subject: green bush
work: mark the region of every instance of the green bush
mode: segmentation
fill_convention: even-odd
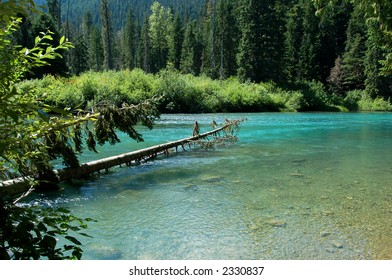
[[[23,89],[35,88],[37,94],[48,103],[62,108],[83,109],[88,109],[100,103],[109,101],[114,104],[119,106],[123,103],[136,104],[155,96],[163,96],[159,110],[164,113],[201,113],[234,112],[287,111],[291,112],[302,111],[344,111],[351,110],[380,111],[391,110],[391,103],[381,98],[373,99],[363,91],[350,91],[344,98],[328,93],[320,82],[304,82],[291,85],[288,89],[284,89],[271,82],[258,84],[249,82],[242,83],[236,78],[230,78],[226,80],[214,80],[205,76],[184,75],[175,70],[164,70],[155,75],[146,73],[139,69],[132,70],[99,72],[86,72],[79,76],[66,79],[51,76],[47,76],[40,80],[26,81],[19,86]]]
[[[305,99],[302,93],[298,91],[286,91],[278,90],[277,92],[272,95],[273,102],[274,102],[279,109],[279,111],[288,112],[295,112],[302,111],[303,109],[306,105],[307,104]]]
[[[344,103],[345,107],[352,111],[392,111],[392,105],[390,101],[385,99],[381,97],[377,97],[373,99],[370,94],[363,90],[355,90],[347,93],[346,97],[344,99]]]

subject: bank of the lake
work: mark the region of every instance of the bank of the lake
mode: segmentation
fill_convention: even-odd
[[[287,85],[277,85],[272,82],[260,83],[242,83],[235,77],[224,80],[216,80],[203,76],[183,75],[176,71],[164,70],[154,75],[146,73],[139,69],[132,70],[99,72],[89,72],[68,78],[62,78],[47,76],[42,79],[23,82],[20,86],[24,88],[33,88],[44,101],[59,108],[82,109],[90,109],[100,104],[110,102],[120,106],[124,103],[135,104],[153,97],[160,97],[159,106],[161,112],[170,113],[211,113],[234,112],[282,112],[325,111],[392,111],[392,105],[389,100],[381,97],[371,97],[367,92],[359,90],[348,92],[343,97],[330,93],[321,82],[304,82]]]
[[[392,152],[391,148],[392,130],[392,113],[269,113],[268,114],[164,115],[153,131],[144,131],[145,143],[123,142],[118,147],[104,146],[99,155],[87,153],[84,157],[86,161],[185,137],[191,134],[193,121],[197,120],[201,125],[202,132],[208,130],[212,118],[221,123],[225,118],[244,117],[248,119],[242,126],[240,133],[240,142],[232,146],[209,151],[201,150],[189,150],[178,155],[174,154],[137,167],[113,169],[110,173],[98,179],[67,185],[61,193],[31,197],[28,203],[55,206],[68,206],[76,215],[96,219],[98,223],[91,223],[87,233],[95,237],[84,239],[84,259],[392,259],[392,219]]]

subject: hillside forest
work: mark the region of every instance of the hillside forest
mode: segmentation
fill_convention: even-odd
[[[323,93],[345,99],[344,107],[351,110],[358,106],[350,104],[359,100],[380,98],[387,101],[392,96],[392,78],[389,63],[391,48],[389,31],[382,28],[379,18],[369,16],[370,12],[358,1],[337,0],[333,1],[291,0],[265,0],[261,1],[243,0],[236,1],[228,0],[149,1],[103,0],[77,1],[44,0],[35,2],[43,5],[43,14],[24,18],[17,44],[31,46],[37,33],[50,28],[59,39],[64,34],[75,46],[61,59],[51,62],[52,66],[37,70],[31,77],[42,77],[47,74],[64,76],[79,75],[87,71],[126,70],[141,69],[146,73],[158,74],[163,70],[218,80],[225,80],[233,76],[240,82],[268,83],[295,92],[304,88],[323,87]],[[316,106],[304,106],[303,110],[321,109]],[[386,13],[390,4],[383,4]],[[380,109],[390,109],[390,105]]]
[[[80,168],[79,155],[85,150],[97,151],[95,146],[121,142],[117,133],[122,133],[137,141],[144,140],[136,128],[142,126],[151,129],[161,113],[296,111],[332,110],[337,111],[392,110],[391,100],[392,90],[392,2],[388,0],[194,0],[139,1],[135,0],[39,0],[0,0],[0,185],[4,193],[0,194],[0,259],[82,259],[82,244],[74,235],[92,237],[82,232],[93,219],[75,217],[68,209],[34,206],[25,207],[17,203],[34,191],[59,190],[59,179],[54,171],[54,162],[61,162],[65,167]],[[27,185],[28,191],[14,189],[18,183]],[[11,180],[10,193],[4,191]],[[34,2],[41,6],[37,11]]]

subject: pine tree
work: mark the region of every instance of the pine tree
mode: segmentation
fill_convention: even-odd
[[[48,12],[52,17],[57,26],[57,30],[61,30],[62,21],[61,20],[61,0],[46,0],[47,4]]]
[[[92,16],[90,12],[86,12],[84,16],[83,15],[82,28],[82,33],[86,41],[89,42],[90,38],[91,28],[93,25]]]
[[[108,4],[108,0],[101,0],[101,10],[102,32],[103,47],[104,55],[104,68],[105,70],[109,70],[114,68],[113,49],[113,42],[112,44],[113,37],[111,23],[110,13]]]
[[[136,49],[135,38],[135,25],[134,21],[133,12],[131,9],[129,9],[126,23],[123,35],[124,46],[123,47],[124,66],[129,69],[133,69],[136,65],[135,60]]]
[[[74,47],[71,51],[70,62],[70,69],[72,74],[74,74],[78,75],[83,72],[87,71],[89,69],[88,60],[88,48],[87,43],[83,35],[80,35],[74,42]]]
[[[335,59],[343,54],[345,47],[347,28],[350,17],[352,6],[344,0],[337,0],[334,5],[327,6],[319,17],[320,47],[316,57],[318,72],[319,70],[319,78],[321,82],[325,82],[329,74],[331,69],[334,65]]]
[[[382,84],[383,80],[380,74],[381,65],[380,61],[382,60],[383,56],[383,52],[381,48],[382,43],[382,38],[381,31],[378,24],[377,20],[368,20],[366,24],[367,24],[367,36],[365,58],[365,73],[366,77],[365,82],[365,86],[366,90],[371,96],[375,97],[379,95],[381,90],[383,86]]]
[[[180,69],[181,55],[182,47],[184,38],[184,34],[183,25],[179,14],[176,14],[173,24],[173,36],[170,42],[169,51],[169,55],[168,60],[170,64],[172,64],[173,67],[178,70]]]
[[[142,69],[146,72],[149,73],[151,70],[151,50],[149,34],[149,25],[148,18],[146,18],[142,26],[137,53],[137,57],[138,67]]]
[[[253,81],[261,81],[260,64],[260,60],[259,55],[261,51],[260,47],[261,43],[260,41],[262,36],[261,29],[261,24],[259,12],[261,9],[260,5],[262,5],[261,1],[247,0],[239,0],[237,5],[238,23],[240,34],[239,48],[237,56],[238,70],[238,76],[240,80],[244,81],[249,79]]]
[[[317,58],[320,51],[321,46],[320,42],[319,19],[316,14],[316,9],[312,2],[307,0],[301,0],[299,5],[303,10],[302,30],[303,34],[299,50],[299,63],[298,68],[299,74],[298,76],[299,80],[321,80],[320,75],[320,70],[317,64]]]
[[[98,71],[103,70],[104,56],[101,33],[97,26],[92,26],[91,28],[89,42],[89,58],[88,65],[89,63],[89,68],[95,71]]]
[[[205,0],[203,15],[200,19],[200,22],[202,30],[201,37],[202,35],[203,50],[201,72],[204,74],[213,78],[218,78],[218,68],[217,57],[218,59],[217,50],[217,33],[218,29],[217,24],[217,0]]]
[[[240,36],[239,49],[237,57],[238,69],[238,75],[241,80],[245,80],[249,79],[255,82],[279,79],[281,71],[283,47],[283,30],[284,22],[281,15],[281,0],[267,0],[263,1],[247,0],[240,0],[237,5],[238,20],[238,24],[240,32]]]
[[[294,82],[300,79],[299,61],[300,59],[299,54],[299,50],[301,45],[302,31],[302,11],[299,5],[294,5],[288,12],[287,20],[286,25],[286,32],[284,33],[285,39],[284,44],[285,48],[284,55],[284,73],[288,82]]]
[[[357,8],[355,8],[351,15],[347,30],[347,38],[346,42],[345,51],[342,58],[342,84],[343,88],[347,91],[357,89],[364,89],[365,73],[365,65],[364,65],[366,46],[366,26],[364,14]]]
[[[234,12],[234,4],[229,0],[221,0],[218,2],[217,13],[217,49],[219,65],[219,78],[222,79],[235,75],[237,66],[236,62],[236,58],[238,39],[238,32],[235,19]]]
[[[199,64],[198,60],[199,60],[197,49],[197,41],[195,31],[195,27],[196,23],[193,21],[187,23],[185,31],[184,40],[181,54],[180,69],[182,73],[186,74],[190,74],[197,75],[199,72]]]

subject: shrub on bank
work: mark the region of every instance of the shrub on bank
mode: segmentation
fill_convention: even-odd
[[[328,93],[320,82],[304,82],[292,85],[287,89],[283,89],[271,82],[258,84],[249,82],[241,83],[235,78],[230,78],[226,80],[214,80],[204,76],[196,77],[192,75],[184,75],[172,70],[164,70],[155,75],[147,74],[138,68],[133,70],[98,72],[86,72],[81,75],[68,78],[59,78],[51,76],[47,76],[42,79],[26,81],[20,84],[20,88],[27,87],[35,88],[38,95],[48,103],[61,108],[88,109],[100,103],[109,101],[119,106],[123,103],[135,104],[156,96],[162,96],[160,108],[162,113],[205,113],[228,112],[297,111],[343,111],[352,110],[379,111],[392,110],[390,102],[380,98],[373,99],[362,91],[349,92],[345,98]]]

